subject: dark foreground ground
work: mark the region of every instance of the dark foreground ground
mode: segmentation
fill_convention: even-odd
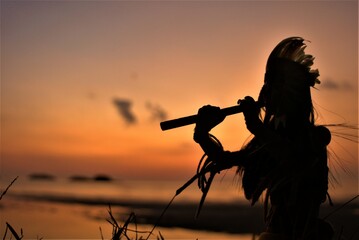
[[[263,208],[261,205],[252,207],[249,204],[247,205],[232,203],[227,204],[223,203],[207,203],[203,208],[198,219],[194,219],[197,208],[197,204],[185,204],[173,204],[166,212],[158,226],[169,227],[179,227],[198,230],[204,230],[219,231],[231,233],[253,233],[258,234],[263,231],[264,222],[263,213]],[[321,212],[321,219],[331,214],[326,220],[335,228],[336,236],[334,239],[339,239],[339,236],[345,237],[342,239],[359,239],[359,207],[358,202],[347,206],[334,211],[343,204],[337,204],[334,206],[324,206]],[[149,223],[154,224],[157,220],[164,206],[159,206],[148,211],[138,211],[142,213],[139,219],[145,223]]]
[[[148,224],[153,225],[157,223],[162,227],[177,227],[198,230],[206,230],[233,233],[258,233],[262,232],[264,226],[263,215],[263,206],[260,205],[251,207],[249,203],[245,204],[236,202],[226,203],[205,203],[198,218],[195,219],[198,203],[186,202],[173,202],[167,210],[160,221],[158,222],[159,218],[167,203],[137,201],[106,200],[96,199],[98,200],[76,198],[72,197],[34,196],[17,195],[18,197],[41,201],[60,202],[62,203],[91,205],[118,206],[126,207],[127,211],[136,213],[138,224]],[[333,207],[326,203],[323,206],[321,212],[321,218],[325,218],[332,225],[335,230],[337,239],[341,236],[345,239],[352,240],[359,239],[359,203],[358,198],[348,204],[342,203],[335,203]],[[119,217],[123,218],[123,216],[114,216]]]

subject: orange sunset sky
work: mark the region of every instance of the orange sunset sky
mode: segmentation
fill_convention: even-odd
[[[31,1],[1,0],[1,176],[10,178],[36,172],[43,172],[60,176],[67,176],[77,174],[89,175],[105,173],[117,178],[127,178],[186,179],[194,173],[202,151],[192,140],[193,125],[168,131],[161,131],[159,123],[164,120],[195,114],[202,105],[209,104],[225,107],[235,105],[238,99],[249,95],[256,98],[262,85],[266,61],[271,51],[279,41],[290,36],[300,36],[310,41],[306,51],[316,57],[314,68],[319,68],[321,84],[312,93],[320,124],[345,123],[356,125],[358,120],[358,1],[118,1]],[[227,150],[238,150],[249,135],[244,123],[242,114],[228,117],[213,133],[220,139]],[[340,164],[351,170],[352,184],[357,183],[357,144],[334,136],[330,148],[342,158],[342,162],[331,162],[341,175]]]

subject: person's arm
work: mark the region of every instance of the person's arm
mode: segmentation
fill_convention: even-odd
[[[209,133],[199,133],[195,131],[194,136],[194,140],[200,145],[203,150],[210,158],[215,160],[221,169],[221,170],[226,169],[228,169],[235,166],[243,166],[243,163],[245,158],[245,154],[243,150],[235,151],[225,151],[222,147],[222,146],[217,143]]]
[[[195,142],[199,144],[204,152],[210,157],[212,158],[219,159],[223,153],[223,148],[207,131],[199,130],[196,128],[194,132],[193,138]]]
[[[198,110],[197,119],[193,137],[194,141],[199,144],[205,153],[210,157],[215,157],[215,158],[219,157],[223,150],[222,146],[217,142],[213,138],[209,133],[209,131],[220,123],[225,119],[225,115],[221,112],[219,107],[209,106],[211,105],[206,105]]]
[[[194,132],[193,138],[196,143],[198,143],[209,158],[214,160],[219,171],[224,169],[228,169],[234,166],[238,166],[242,164],[242,160],[244,155],[242,151],[233,152],[225,151],[219,142],[214,136],[209,133],[210,130],[223,121],[225,117],[218,107],[207,105],[198,110],[198,118]]]

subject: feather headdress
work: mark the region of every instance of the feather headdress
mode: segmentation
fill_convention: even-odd
[[[291,37],[283,40],[273,49],[267,61],[264,85],[259,96],[259,101],[265,103],[266,111],[265,123],[272,119],[276,122],[276,125],[286,126],[289,118],[296,121],[304,121],[309,119],[313,123],[313,107],[311,99],[310,88],[321,82],[318,80],[319,72],[317,69],[311,69],[315,58],[311,55],[305,53],[306,46],[304,38],[299,37]]]
[[[266,71],[270,70],[271,66],[278,60],[275,59],[287,59],[297,63],[304,67],[310,76],[308,80],[309,80],[308,84],[313,87],[316,84],[320,84],[320,81],[317,79],[319,75],[318,69],[311,69],[315,59],[312,55],[304,53],[307,46],[304,42],[305,40],[300,37],[291,37],[281,41],[273,50],[270,55],[267,62]]]

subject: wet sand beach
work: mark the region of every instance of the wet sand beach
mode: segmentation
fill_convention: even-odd
[[[216,203],[212,202],[205,203],[198,218],[195,219],[198,203],[192,202],[178,202],[174,201],[167,210],[158,224],[159,227],[170,228],[179,228],[204,231],[221,232],[232,234],[258,234],[263,231],[264,225],[263,206],[260,204],[253,206],[239,202]],[[136,218],[137,224],[153,226],[159,220],[159,216],[166,207],[167,203],[163,202],[149,201],[139,201],[100,199],[89,199],[77,197],[61,197],[48,195],[34,196],[22,194],[13,196],[27,201],[48,202],[74,205],[75,204],[90,207],[101,207],[106,210],[110,204],[112,208],[123,209],[118,212],[114,212],[114,216],[120,220],[132,212],[136,213]],[[321,217],[326,218],[332,225],[337,233],[350,239],[351,236],[359,236],[358,230],[359,226],[359,201],[356,199],[347,205],[338,202],[331,206],[326,202],[321,209]],[[106,217],[104,216],[92,216],[89,213],[89,217],[96,218]]]
[[[154,232],[155,233],[161,232],[166,239],[235,239],[246,240],[253,239],[253,234],[257,234],[264,230],[264,221],[262,199],[253,208],[248,201],[244,199],[242,192],[232,181],[227,182],[223,181],[215,182],[203,206],[199,217],[195,219],[201,193],[196,186],[192,185],[175,198],[159,222],[158,221],[161,214],[173,196],[176,189],[183,184],[182,181],[177,182],[161,181],[127,181],[97,182],[89,181],[75,182],[64,179],[58,179],[54,181],[29,181],[25,179],[20,179],[12,187],[0,203],[0,235],[3,236],[4,227],[8,221],[17,231],[24,230],[24,239],[36,239],[40,237],[47,239],[101,239],[99,227],[101,227],[104,238],[111,238],[112,226],[105,220],[109,219],[109,206],[111,206],[112,213],[118,222],[123,224],[132,212],[136,214],[136,222],[138,230],[145,231],[150,231],[155,223],[159,223]],[[331,213],[327,220],[332,224],[338,234],[342,233],[347,239],[354,239],[359,236],[357,230],[359,226],[359,198],[335,212],[335,210],[356,195],[354,191],[344,191],[338,188],[333,197],[334,207],[329,206],[328,202],[324,203],[320,215],[324,217]],[[339,190],[343,191],[343,195],[338,194]]]

